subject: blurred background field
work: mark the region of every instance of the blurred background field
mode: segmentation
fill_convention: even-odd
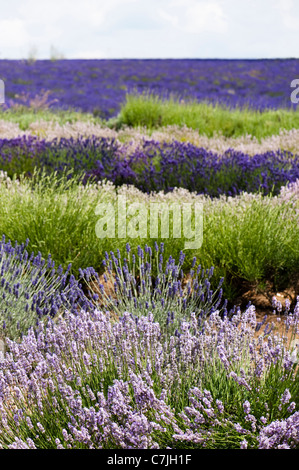
[[[247,107],[259,110],[285,108],[289,109],[293,107],[290,98],[292,80],[299,75],[299,59],[220,60],[196,59],[133,60],[135,59],[105,60],[62,60],[0,60],[0,78],[5,81],[6,93],[6,105],[27,103],[46,91],[50,92],[48,99],[51,108],[70,109],[91,113],[105,119],[116,116],[125,102],[126,94],[150,92],[162,98],[172,96],[178,100],[192,100],[224,105],[232,108],[239,107]]]

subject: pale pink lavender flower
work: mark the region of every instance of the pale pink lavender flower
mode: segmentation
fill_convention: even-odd
[[[291,395],[289,389],[286,389],[283,394],[280,401],[281,401],[282,404],[286,404],[289,403],[290,399],[291,399]]]
[[[271,335],[258,341],[254,340],[256,323],[253,309],[243,315],[240,311],[230,320],[215,312],[206,320],[204,333],[195,316],[191,316],[190,322],[182,321],[179,333],[168,338],[163,333],[161,327],[151,314],[137,318],[127,312],[115,323],[107,314],[96,310],[87,312],[82,310],[76,314],[68,312],[56,321],[41,325],[38,331],[30,330],[20,343],[8,340],[9,352],[0,369],[0,405],[1,427],[10,437],[10,446],[29,446],[26,436],[16,435],[15,430],[26,427],[39,437],[31,437],[36,447],[43,438],[47,412],[51,406],[51,419],[59,421],[64,416],[58,435],[46,437],[51,441],[48,445],[57,448],[101,448],[115,446],[125,448],[158,448],[160,436],[168,436],[175,441],[188,442],[193,445],[209,446],[217,426],[241,435],[259,436],[261,445],[293,445],[288,438],[269,440],[279,427],[269,428],[267,416],[259,419],[255,412],[254,402],[248,398],[248,392],[259,394],[259,387],[252,388],[251,380],[262,379],[271,365],[287,356],[277,337]],[[234,380],[243,404],[243,412],[236,423],[232,416],[227,417],[228,403],[214,392],[200,385],[209,381],[212,366],[218,374],[223,372],[225,380]],[[179,413],[173,409],[176,397],[182,400],[182,390],[186,389],[184,402]],[[289,404],[291,398],[286,390],[281,401],[288,406],[289,413],[294,413],[294,405]],[[24,408],[20,411],[18,400],[22,400],[22,396],[26,397],[28,408],[34,410],[33,414]],[[287,421],[288,432],[295,433],[297,420]],[[246,356],[255,362],[253,368],[244,365],[241,358]],[[259,357],[264,357],[263,369],[254,375]],[[17,387],[15,401],[11,394],[12,387]],[[12,424],[11,408],[16,419]]]
[[[243,449],[247,449],[248,445],[248,441],[247,443],[246,439],[243,439],[240,444],[240,448]]]
[[[283,449],[298,448],[299,444],[299,412],[295,412],[295,413],[286,419],[281,421],[278,420],[274,421],[267,426],[261,429],[258,439],[259,443],[259,449]]]

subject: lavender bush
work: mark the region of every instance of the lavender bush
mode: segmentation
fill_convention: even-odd
[[[191,191],[216,197],[222,194],[235,195],[245,192],[278,193],[282,186],[299,178],[299,157],[285,150],[269,151],[252,156],[229,148],[222,155],[191,144],[177,141],[160,143],[155,141],[145,140],[133,150],[129,145],[122,145],[114,139],[94,137],[63,138],[46,141],[30,136],[24,136],[19,138],[0,140],[0,169],[7,172],[10,177],[20,173],[32,174],[36,168],[41,169],[48,173],[56,172],[60,174],[68,170],[69,176],[84,174],[84,182],[91,178],[96,181],[107,179],[117,186],[128,184],[133,185],[145,192],[158,191],[171,191],[176,187],[182,187]]]
[[[70,272],[71,264],[65,272],[61,266],[55,269],[55,263],[49,254],[47,260],[42,257],[41,253],[29,255],[26,249],[29,239],[25,243],[12,245],[10,241],[6,242],[4,235],[0,243],[0,335],[5,338],[12,338],[17,339],[31,327],[48,317],[55,317],[68,308],[75,313],[79,305],[87,307],[89,303],[82,290],[78,281]]]
[[[109,177],[114,178],[118,171],[122,172],[118,167],[121,163],[119,157],[120,149],[120,145],[112,139],[101,139],[92,137],[85,139],[80,137],[67,139],[54,139],[49,142],[33,136],[22,136],[11,140],[7,139],[0,140],[0,153],[1,169],[7,172],[8,176],[24,173],[28,175],[32,175],[35,169],[42,169],[48,172],[63,172],[69,169],[69,173],[76,174],[84,172],[87,178],[91,175],[97,174],[101,178]]]
[[[34,167],[38,167],[39,157],[45,149],[45,142],[42,140],[32,136],[21,136],[11,139],[0,139],[0,153],[1,169],[4,169],[11,176],[23,173],[29,174],[33,172]]]
[[[170,191],[177,187],[182,187],[191,191],[216,197],[222,194],[231,195],[236,195],[245,191],[249,193],[261,191],[265,194],[272,192],[277,193],[283,184],[295,181],[299,175],[298,156],[286,151],[267,152],[250,156],[240,151],[229,149],[222,154],[218,154],[195,146],[189,143],[176,142],[162,142],[146,141],[127,157],[129,166],[135,173],[131,176],[125,176],[122,182],[132,184],[146,192],[157,191]]]
[[[85,448],[89,449],[116,448],[136,449],[147,448],[299,448],[298,423],[299,393],[297,359],[291,356],[286,336],[281,336],[267,327],[256,337],[256,330],[263,326],[257,322],[254,307],[250,306],[245,312],[238,311],[231,317],[221,317],[216,310],[205,320],[205,330],[193,313],[189,321],[181,321],[178,331],[167,338],[151,314],[137,318],[126,311],[118,322],[102,311],[80,311],[77,315],[67,313],[55,322],[41,323],[38,331],[30,330],[21,343],[8,340],[8,352],[0,370],[1,448],[19,449],[60,448]],[[285,330],[298,334],[299,302],[294,311],[288,314],[285,321]]]
[[[0,114],[0,132],[3,139],[12,139],[18,136],[28,135],[37,136],[49,141],[53,139],[87,137],[93,137],[114,139],[134,149],[145,140],[152,140],[162,142],[169,142],[173,141],[188,142],[197,147],[212,151],[222,155],[227,149],[233,149],[252,156],[270,151],[276,151],[280,149],[287,150],[295,154],[299,146],[299,129],[293,128],[291,130],[281,129],[279,133],[258,139],[252,135],[248,134],[237,137],[227,137],[219,132],[214,131],[213,137],[209,137],[205,134],[199,134],[198,130],[191,129],[186,126],[170,125],[155,130],[142,126],[131,128],[125,126],[121,129],[117,130],[100,123],[93,119],[89,115],[81,114],[76,118],[68,119],[60,119],[60,114],[53,114],[37,117],[32,113],[32,121],[24,125],[17,118],[13,120],[4,120]]]
[[[185,255],[182,251],[177,264],[172,256],[165,262],[163,257],[164,249],[164,242],[159,245],[155,242],[154,253],[149,245],[145,245],[144,250],[139,246],[136,254],[132,253],[129,243],[126,244],[126,257],[122,259],[119,249],[116,256],[111,250],[110,255],[106,252],[106,256],[104,261],[105,271],[101,279],[96,271],[92,268],[79,270],[80,278],[86,282],[91,297],[98,308],[109,311],[117,317],[121,316],[123,312],[128,311],[134,316],[138,317],[152,313],[155,321],[158,321],[162,328],[166,327],[168,331],[174,332],[182,318],[189,319],[191,313],[195,312],[198,318],[204,323],[205,318],[217,309],[226,314],[226,300],[221,307],[223,277],[219,283],[217,289],[213,292],[210,281],[214,271],[213,267],[205,270],[198,263],[195,256],[192,261],[192,266],[187,276],[183,271]]]

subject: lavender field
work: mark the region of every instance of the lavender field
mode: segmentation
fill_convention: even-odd
[[[114,117],[119,112],[121,104],[125,102],[126,93],[152,91],[164,98],[172,94],[181,99],[193,99],[232,106],[246,106],[262,110],[266,108],[288,108],[293,106],[290,100],[290,83],[299,73],[299,63],[298,59],[280,60],[191,60],[70,60],[36,61],[24,60],[20,61],[0,60],[0,77],[6,84],[7,104],[20,101],[15,96],[24,94],[28,100],[48,89],[51,93],[50,98],[56,101],[51,104],[52,108],[74,109],[97,114],[104,118]]]
[[[5,83],[6,102],[0,113],[0,445],[1,449],[299,449],[299,160],[299,126],[297,106],[290,99],[292,79],[299,77],[299,59],[271,60],[75,60],[0,60],[0,77]],[[187,235],[183,230],[175,237],[175,214],[169,217],[170,234],[151,236],[149,221],[143,235],[140,217],[133,236],[116,236],[130,219],[116,219],[114,236],[98,237],[101,204],[109,208],[105,216],[108,227],[119,197],[125,198],[127,206],[139,204],[139,214],[157,204],[161,216],[163,206],[183,205],[203,207],[202,245],[186,250]],[[189,223],[197,227],[193,212]]]

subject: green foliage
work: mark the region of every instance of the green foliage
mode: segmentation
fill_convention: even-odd
[[[26,106],[19,106],[19,107],[7,109],[5,110],[0,108],[0,120],[8,121],[19,124],[20,129],[24,131],[28,130],[31,124],[38,121],[54,122],[62,126],[67,123],[84,122],[95,123],[99,123],[103,122],[98,116],[73,110],[45,109],[36,110]]]
[[[299,227],[295,208],[291,203],[281,202],[278,197],[245,194],[240,196],[216,199],[201,197],[197,200],[203,203],[203,242],[201,248],[185,250],[185,237],[163,239],[159,231],[159,239],[151,239],[149,226],[146,237],[127,238],[118,238],[118,228],[116,219],[116,238],[98,238],[96,234],[96,225],[100,218],[95,212],[97,205],[101,202],[116,204],[117,194],[115,187],[104,184],[98,185],[91,183],[85,186],[80,184],[80,177],[69,179],[67,175],[58,176],[54,174],[50,177],[36,171],[31,181],[23,177],[19,180],[0,180],[0,232],[13,241],[23,242],[28,238],[30,242],[28,249],[35,252],[51,253],[56,265],[62,265],[65,269],[71,262],[75,276],[80,268],[92,267],[101,272],[105,252],[120,250],[121,256],[125,255],[126,243],[130,243],[133,251],[146,243],[153,251],[156,243],[165,242],[165,260],[171,256],[179,260],[180,251],[184,250],[186,269],[190,268],[194,255],[204,269],[215,268],[215,281],[224,276],[224,297],[234,297],[244,280],[251,283],[260,283],[269,280],[275,281],[277,288],[284,282],[298,272],[299,258]],[[149,197],[135,190],[120,188],[126,196],[127,202],[142,202],[149,209],[152,201],[161,202],[158,195]],[[175,202],[175,195],[170,194],[165,202]],[[190,195],[189,202],[194,202]],[[235,292],[229,290],[234,286]]]
[[[247,134],[254,136],[258,139],[275,134],[279,133],[280,129],[286,129],[299,128],[299,111],[281,109],[275,110],[266,110],[262,112],[247,108],[236,108],[232,109],[217,104],[214,105],[204,102],[189,101],[183,102],[171,97],[167,100],[163,100],[153,94],[145,93],[143,94],[128,94],[125,103],[122,107],[118,119],[119,125],[122,124],[134,127],[145,126],[150,129],[171,125],[186,126],[210,137],[217,133],[221,133],[227,137],[236,137]]]

